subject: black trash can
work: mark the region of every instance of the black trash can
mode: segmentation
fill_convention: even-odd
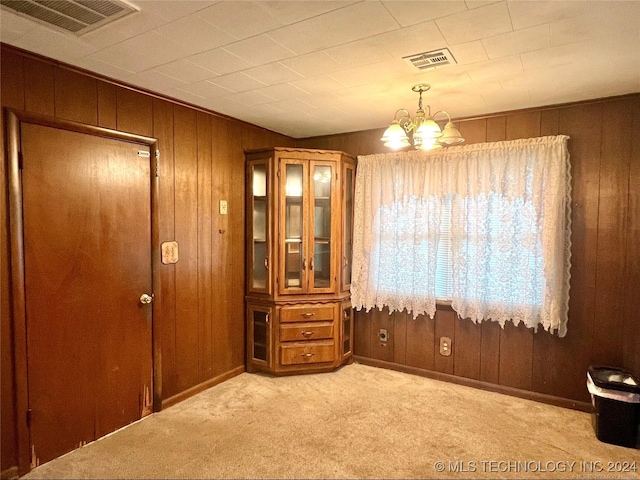
[[[632,448],[636,446],[640,416],[640,381],[627,372],[618,368],[602,366],[591,366],[587,374],[587,386],[591,396],[594,409],[592,416],[593,425],[597,438],[603,442]]]

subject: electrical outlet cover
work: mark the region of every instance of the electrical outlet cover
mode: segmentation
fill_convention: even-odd
[[[439,353],[443,356],[450,356],[452,352],[452,340],[448,337],[441,337],[440,340],[440,344]]]

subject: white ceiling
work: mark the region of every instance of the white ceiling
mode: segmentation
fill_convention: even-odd
[[[423,99],[435,110],[445,109],[456,118],[640,91],[640,1],[370,1],[204,1],[132,0],[141,11],[80,37],[55,31],[5,10],[0,11],[0,41],[298,138],[385,127],[399,107],[415,113],[418,97],[410,89],[416,83],[428,83],[433,86]],[[459,64],[419,71],[401,57],[447,46]]]

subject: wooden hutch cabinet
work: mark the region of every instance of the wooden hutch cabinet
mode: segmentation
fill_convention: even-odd
[[[350,155],[336,151],[285,148],[246,152],[247,252],[246,267],[247,367],[249,372],[260,371],[277,374],[284,374],[331,371],[351,359],[353,347],[353,311],[350,301],[351,261],[355,180],[355,159]]]

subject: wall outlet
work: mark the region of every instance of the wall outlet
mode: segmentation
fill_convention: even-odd
[[[219,206],[219,210],[221,215],[227,215],[228,211],[227,202],[226,200],[220,200]]]
[[[443,356],[450,356],[452,352],[452,340],[448,337],[441,337],[440,340],[440,346],[439,353]]]
[[[388,333],[386,329],[380,329],[379,332],[379,338],[381,342],[387,342],[388,340]]]

